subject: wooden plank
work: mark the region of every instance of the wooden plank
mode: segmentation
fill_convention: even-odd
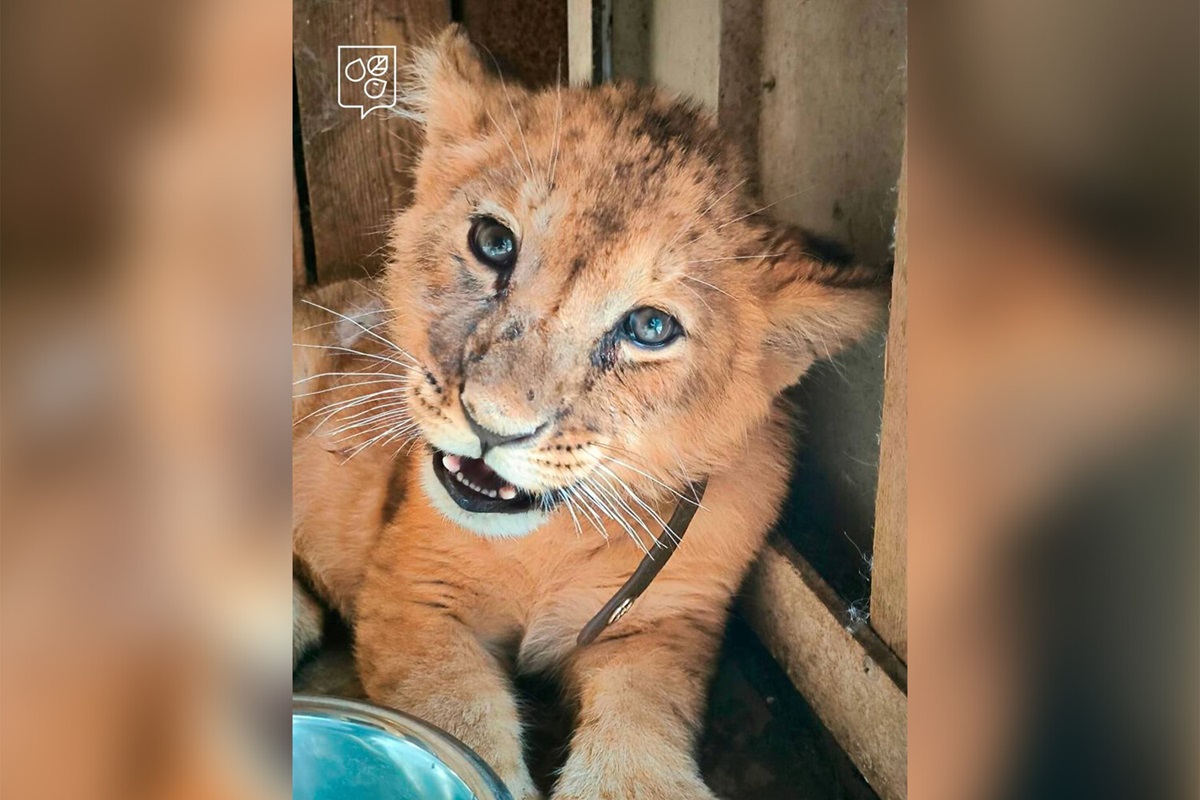
[[[648,85],[656,85],[698,99],[716,111],[725,133],[738,143],[752,164],[757,161],[758,135],[762,88],[761,48],[762,36],[762,0],[699,0],[686,4],[649,0],[612,0],[612,59],[614,76]]]
[[[763,5],[761,0],[720,0],[719,68],[717,108],[720,127],[740,148],[757,172],[761,110],[764,90],[762,67]],[[756,180],[754,189],[759,188]]]
[[[907,670],[868,626],[850,622],[847,604],[835,593],[787,542],[775,536],[756,566],[743,601],[751,624],[792,680],[869,783],[884,800],[899,800],[906,797]]]
[[[415,44],[421,44],[450,22],[447,0],[349,0],[338,4],[317,0],[296,0],[294,7],[293,49],[303,148],[317,274],[320,281],[378,273],[384,262],[384,233],[390,217],[409,202],[411,189],[410,167],[421,140],[414,124],[378,110],[361,119],[358,110],[338,106],[338,45],[395,45],[401,69]]]
[[[902,156],[905,107],[906,20],[904,0],[810,0],[799,7],[794,0],[765,0],[763,7],[762,70],[770,90],[764,95],[761,116],[760,161],[773,167],[762,174],[765,201],[781,200],[773,211],[783,219],[794,220],[846,242],[853,253],[868,263],[882,263],[890,256],[896,200],[895,191]]]
[[[775,217],[842,240],[861,262],[881,266],[890,259],[896,212],[896,186],[902,162],[905,103],[905,4],[899,0],[810,0],[799,7],[790,0],[763,0],[762,49],[763,91],[759,131],[762,195]],[[848,600],[867,606],[871,587],[854,576],[865,572],[859,553],[871,557],[879,471],[880,427],[884,399],[885,329],[881,328],[830,363],[817,363],[793,395],[803,405],[805,416],[800,459],[804,469],[796,475],[794,501],[806,511],[793,540],[801,544]]]
[[[593,80],[594,69],[593,0],[568,0],[568,72],[569,80],[572,85],[590,85]]]
[[[870,617],[872,626],[902,660],[907,659],[907,371],[907,165],[902,167],[897,220],[896,256],[885,366],[885,389],[881,433],[880,466],[876,504]]]
[[[299,290],[305,287],[308,281],[307,277],[306,260],[304,249],[304,238],[300,210],[299,197],[294,174],[293,177],[293,240],[292,244],[293,266],[293,290]]]
[[[511,74],[530,87],[553,85],[561,72],[563,82],[568,79],[568,0],[462,0],[461,22],[474,42],[492,54],[506,74]]]
[[[687,3],[665,2],[657,0],[650,7],[649,30],[649,83],[695,98],[711,109],[718,108],[720,51],[721,0],[691,0]]]

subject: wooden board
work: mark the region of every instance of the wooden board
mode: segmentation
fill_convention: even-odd
[[[901,167],[905,112],[905,4],[899,0],[810,0],[800,5],[788,0],[763,0],[761,57],[764,87],[759,128],[762,197],[776,217],[843,241],[860,262],[882,267],[890,258],[896,219],[896,187]],[[878,330],[835,360],[816,364],[794,395],[804,410],[801,462],[803,467],[796,476],[795,505],[806,510],[792,537],[846,596],[866,607],[872,587],[855,580],[863,555],[870,556],[873,545],[884,387],[885,324]]]
[[[567,0],[462,0],[460,21],[468,31],[472,41],[493,55],[503,70],[531,87],[553,85],[560,73],[564,82],[568,79]]]
[[[408,203],[411,190],[410,168],[421,140],[414,124],[377,110],[362,118],[357,110],[338,106],[338,45],[395,45],[401,68],[415,44],[421,44],[450,22],[447,0],[350,0],[337,4],[319,0],[298,0],[294,3],[293,52],[314,252],[318,280],[324,283],[334,278],[373,275],[383,266],[384,231],[392,215]]]
[[[906,5],[898,0],[810,0],[800,5],[793,0],[765,0],[763,4],[762,71],[767,87],[761,112],[760,163],[773,165],[762,173],[763,192],[766,202],[780,201],[773,211],[782,219],[793,220],[847,243],[857,257],[869,263],[883,263],[889,256],[895,218],[896,188],[902,154],[905,111]]]
[[[896,258],[885,365],[885,385],[875,522],[870,620],[873,627],[902,660],[907,660],[907,373],[907,187],[905,166],[900,183],[897,222]]]
[[[306,286],[308,281],[307,277],[306,260],[304,248],[304,236],[300,210],[299,197],[295,179],[293,175],[292,251],[293,261],[293,290],[299,290]]]
[[[753,187],[757,191],[759,184],[757,177],[760,121],[763,95],[765,91],[762,68],[763,5],[761,0],[721,0],[720,7],[718,117],[722,129],[740,148],[755,169],[755,182]]]
[[[775,538],[754,569],[744,600],[748,618],[760,637],[872,787],[885,800],[899,800],[906,797],[907,670],[868,626],[850,622],[845,603],[785,540]]]
[[[568,14],[568,40],[567,61],[569,82],[574,85],[590,85],[593,81],[594,60],[593,55],[593,0],[567,0]]]

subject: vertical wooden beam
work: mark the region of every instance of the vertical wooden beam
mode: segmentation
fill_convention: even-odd
[[[293,266],[293,290],[300,290],[307,285],[307,274],[303,230],[300,211],[299,196],[295,178],[293,174],[293,228],[292,232],[293,238],[292,244]]]
[[[761,58],[762,30],[762,0],[697,0],[685,4],[659,0],[611,0],[611,42],[614,77],[661,87],[698,99],[716,112],[723,130],[739,145],[751,164],[757,164],[758,134],[763,89]]]
[[[885,365],[885,390],[881,431],[880,468],[876,505],[870,618],[872,626],[902,660],[907,658],[907,591],[906,580],[907,546],[907,202],[907,167],[905,163],[900,180],[894,275]]]
[[[793,0],[763,0],[762,68],[769,91],[764,94],[761,118],[760,161],[773,167],[763,172],[763,199],[780,202],[772,211],[780,217],[845,241],[857,257],[869,263],[882,264],[890,255],[896,202],[895,189],[902,153],[905,106],[906,10],[902,0],[811,0],[799,5]]]
[[[321,0],[294,0],[293,50],[315,261],[320,282],[347,276],[363,277],[378,272],[383,266],[385,229],[391,216],[409,202],[411,189],[410,167],[419,147],[420,136],[414,125],[384,111],[375,111],[362,118],[357,110],[338,106],[338,45],[395,45],[401,70],[414,46],[423,43],[450,22],[448,0],[346,0],[337,4]]]
[[[718,109],[721,31],[721,0],[691,0],[685,3],[657,1],[650,4],[648,25],[650,55],[648,80],[653,84],[697,99],[714,111]]]
[[[760,123],[763,91],[762,59],[763,9],[761,0],[720,0],[719,62],[717,107],[719,122],[723,131],[738,145],[757,173]]]
[[[574,85],[588,85],[592,83],[594,72],[594,13],[593,4],[599,0],[568,0],[568,73],[570,83]]]

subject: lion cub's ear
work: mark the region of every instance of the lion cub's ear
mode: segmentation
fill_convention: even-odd
[[[772,389],[777,391],[795,383],[815,361],[831,358],[869,332],[879,323],[888,297],[889,271],[853,264],[849,255],[839,246],[794,227],[779,226],[772,234],[768,252],[779,255],[764,262],[759,288],[768,319],[765,360]]]
[[[514,96],[522,90],[518,87],[500,87],[499,82],[461,27],[455,24],[448,27],[430,44],[416,52],[411,72],[411,78],[404,92],[405,105],[425,127],[427,144],[434,145],[452,143],[475,136],[486,122],[487,114],[495,93],[505,90]]]

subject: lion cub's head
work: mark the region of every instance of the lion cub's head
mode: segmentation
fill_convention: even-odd
[[[453,28],[419,58],[411,102],[424,122],[426,139],[417,170],[414,202],[393,225],[386,300],[397,312],[390,336],[412,366],[408,390],[411,413],[432,451],[424,480],[434,504],[461,524],[487,536],[526,534],[557,507],[582,516],[628,507],[720,468],[764,420],[777,393],[800,377],[814,360],[832,355],[872,325],[880,305],[879,281],[865,270],[822,261],[803,234],[763,219],[747,189],[747,168],[707,115],[693,104],[630,85],[529,91],[495,77],[463,35]]]

